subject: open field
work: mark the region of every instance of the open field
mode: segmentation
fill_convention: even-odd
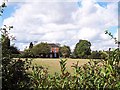
[[[47,69],[48,67],[48,71],[50,74],[54,74],[55,72],[59,73],[60,71],[60,67],[59,60],[61,59],[54,59],[40,58],[36,58],[38,59],[33,59],[32,64],[35,65],[35,64],[46,67]],[[70,73],[74,73],[73,70],[73,68],[71,66],[74,64],[72,63],[77,63],[77,61],[79,61],[79,65],[82,65],[88,62],[90,60],[88,59],[69,59],[71,58],[67,59],[67,66],[66,64],[67,69]]]

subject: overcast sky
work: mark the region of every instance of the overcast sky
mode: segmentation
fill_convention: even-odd
[[[16,3],[14,2],[8,3],[8,7],[6,8],[4,13],[2,19],[0,17],[1,22],[0,26],[5,25],[13,25],[14,28],[11,30],[11,34],[15,36],[16,37],[16,41],[14,41],[15,44],[19,49],[24,50],[24,49],[27,45],[28,47],[30,42],[35,42],[33,41],[42,42],[55,43],[59,43],[63,45],[69,45],[73,51],[74,48],[76,43],[81,39],[85,39],[90,41],[92,45],[91,49],[94,50],[108,50],[108,48],[115,47],[114,41],[110,39],[109,35],[105,35],[105,30],[107,29],[116,37],[117,37],[118,17],[118,3],[116,2],[94,2],[91,0],[79,0],[75,2],[22,2]]]

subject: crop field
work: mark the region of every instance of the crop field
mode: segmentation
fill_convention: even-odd
[[[37,64],[38,66],[42,66],[46,68],[48,68],[48,72],[51,74],[54,74],[55,72],[60,73],[60,64],[59,63],[60,59],[54,59],[40,58],[36,58],[38,59],[33,59],[32,63],[33,65]],[[72,59],[68,58],[67,60],[67,64],[66,65],[67,69],[70,73],[74,73],[73,70],[73,68],[71,66],[74,64],[72,63],[76,64],[77,62],[78,61],[79,61],[79,65],[82,65],[88,62],[90,60],[88,59]]]

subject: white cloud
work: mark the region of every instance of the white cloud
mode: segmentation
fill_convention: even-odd
[[[91,28],[83,28],[79,30],[78,34],[78,38],[81,39],[85,39],[94,40],[97,35],[98,35],[99,31],[96,30]]]
[[[81,39],[86,39],[91,41],[92,43],[92,49],[108,49],[109,47],[113,47],[115,46],[113,40],[112,42],[108,36],[104,34],[104,30],[109,27],[112,26],[116,26],[117,24],[117,3],[112,3],[107,5],[107,8],[104,8],[95,3],[90,0],[83,0],[81,3],[82,6],[80,8],[77,4],[77,2],[43,2],[35,3],[37,2],[27,3],[23,3],[18,6],[21,8],[17,8],[15,12],[12,15],[12,16],[4,20],[3,24],[12,25],[14,26],[14,30],[10,31],[16,36],[16,42],[15,42],[18,47],[23,49],[28,43],[32,41],[36,41],[41,42],[41,41],[58,43],[65,44],[71,46],[72,50],[74,48],[76,43]]]

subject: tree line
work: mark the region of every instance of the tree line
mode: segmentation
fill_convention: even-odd
[[[58,51],[59,57],[68,58],[74,58],[89,59],[105,59],[106,55],[107,57],[110,52],[111,51],[92,51],[91,48],[91,42],[87,40],[79,40],[79,41],[75,46],[75,50],[74,48],[73,53],[71,50],[69,46],[65,45],[59,47],[59,53]],[[28,57],[34,58],[38,57],[36,58],[42,57],[40,56],[42,53],[43,57],[44,57],[50,53],[51,49],[51,48],[48,43],[44,43],[42,42],[38,44],[34,45],[32,44],[34,43],[30,42],[29,47],[30,48],[26,49],[21,53],[20,52],[17,48],[18,47],[10,46],[10,40],[6,39],[6,42],[4,43],[9,43],[4,45],[9,45],[6,47],[9,47],[13,56],[16,57],[25,57],[23,58]]]

